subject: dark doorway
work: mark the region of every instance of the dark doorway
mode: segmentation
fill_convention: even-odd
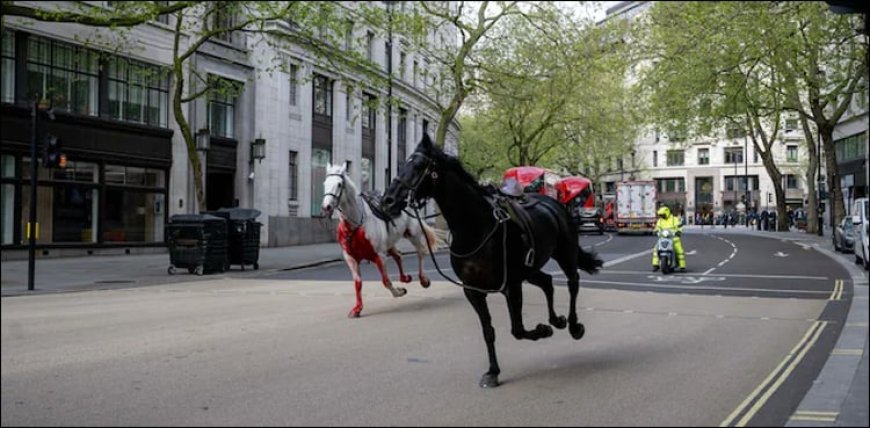
[[[207,174],[206,195],[206,204],[207,210],[212,211],[221,208],[234,206],[234,173],[230,172],[210,172]]]

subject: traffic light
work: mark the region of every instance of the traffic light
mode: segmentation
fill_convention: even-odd
[[[44,144],[44,152],[42,160],[43,166],[47,168],[65,168],[67,161],[66,155],[61,152],[61,141],[56,137],[52,135],[48,135],[45,139]]]

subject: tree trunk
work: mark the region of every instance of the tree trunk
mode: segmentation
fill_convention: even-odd
[[[206,204],[204,191],[201,161],[198,153],[196,149],[196,141],[189,124],[184,115],[182,108],[182,97],[184,85],[183,66],[180,64],[176,64],[173,70],[175,79],[174,95],[172,100],[174,116],[185,142],[194,180],[196,203],[199,212],[206,212]]]
[[[839,171],[836,159],[836,149],[833,142],[833,126],[828,124],[819,127],[819,129],[825,153],[826,176],[828,193],[828,203],[830,212],[833,217],[832,222],[832,227],[840,222],[845,215],[845,209],[840,186],[840,178]]]
[[[788,219],[785,201],[785,192],[783,188],[782,175],[774,162],[772,154],[769,149],[764,151],[761,150],[757,142],[753,141],[756,150],[760,155],[766,170],[772,181],[774,188],[774,192],[776,196],[776,210],[777,214],[776,231],[788,231]]]
[[[820,177],[818,177],[819,155],[813,134],[809,126],[808,120],[801,115],[800,120],[804,132],[806,148],[809,155],[809,165],[805,175],[807,182],[808,193],[806,210],[807,214],[807,225],[806,232],[810,234],[815,234],[819,232],[818,223],[818,204],[817,183]]]

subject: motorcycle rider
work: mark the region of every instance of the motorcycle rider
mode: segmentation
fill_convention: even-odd
[[[686,265],[685,256],[680,237],[682,233],[682,223],[680,219],[672,215],[670,209],[666,206],[661,206],[657,212],[658,218],[653,232],[657,234],[660,230],[667,229],[674,232],[673,244],[680,272],[686,272]],[[659,270],[659,262],[658,253],[654,247],[652,263],[654,272]]]

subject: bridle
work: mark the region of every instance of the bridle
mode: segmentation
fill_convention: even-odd
[[[425,160],[426,164],[423,172],[413,179],[413,182],[409,183],[408,181],[398,178],[395,179],[403,185],[409,192],[407,197],[408,205],[416,210],[424,206],[425,202],[424,203],[425,198],[419,199],[415,196],[427,175],[431,176],[433,181],[438,179],[438,173],[432,169],[436,166],[435,161],[430,157],[424,154],[414,151],[411,155],[406,164],[411,162],[414,157],[421,157]]]
[[[417,198],[416,194],[425,177],[430,175],[434,183],[438,178],[438,172],[432,169],[438,164],[431,157],[415,151],[407,161],[408,164],[416,156],[422,157],[426,162],[423,172],[409,182],[403,179],[397,178],[395,179],[409,191],[406,198],[407,204],[414,209],[415,216],[422,230],[423,228],[422,217],[418,210],[425,206],[425,202],[428,198]],[[456,280],[445,274],[440,267],[435,257],[428,239],[426,241],[430,256],[439,274],[446,279],[456,285],[483,293],[490,293],[503,292],[507,284],[507,228],[505,224],[502,228],[503,268],[503,283],[498,290],[481,289]],[[501,225],[509,220],[509,216],[500,207],[495,207],[493,214],[496,220],[495,225],[476,249],[468,254],[459,254],[450,249],[450,254],[455,257],[462,258],[469,258],[481,250],[490,240]]]
[[[336,210],[343,212],[341,209],[341,202],[345,187],[346,187],[346,177],[344,173],[329,173],[325,177],[336,176],[341,177],[341,183],[339,191],[337,195],[331,192],[325,192],[323,196],[333,196],[336,200]],[[365,220],[365,211],[361,209],[360,212],[360,219],[357,227],[361,226]]]

